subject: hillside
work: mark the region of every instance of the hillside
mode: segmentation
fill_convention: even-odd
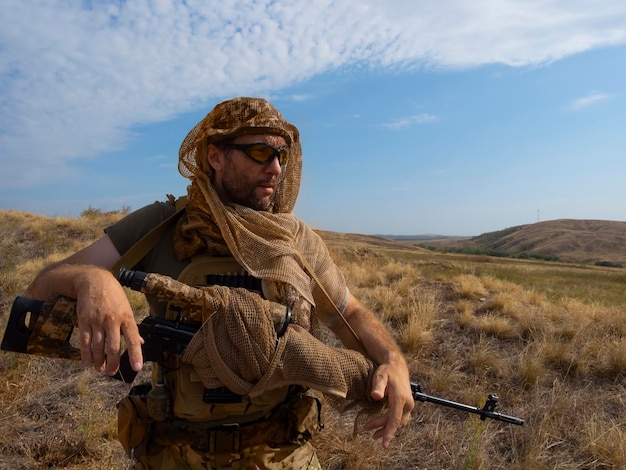
[[[626,265],[626,222],[616,221],[561,219],[517,226],[468,238],[449,238],[425,240],[411,240],[410,243],[433,247],[450,248],[475,249],[490,253],[502,253],[510,255],[524,254],[555,258],[570,262],[593,263],[603,261]]]

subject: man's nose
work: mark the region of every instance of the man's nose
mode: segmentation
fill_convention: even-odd
[[[276,157],[266,164],[265,172],[278,175],[281,173],[282,169],[281,165],[280,165],[278,156],[276,156]]]

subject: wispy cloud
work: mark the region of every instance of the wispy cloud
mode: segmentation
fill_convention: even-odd
[[[393,130],[402,130],[413,126],[414,125],[425,124],[437,122],[440,120],[437,116],[429,114],[424,113],[390,121],[382,124],[383,127]]]
[[[294,102],[303,102],[308,101],[315,98],[314,97],[314,96],[310,94],[291,94],[293,95],[283,96],[283,99],[290,100]]]
[[[0,173],[0,187],[35,184],[45,178],[70,176],[74,160],[89,158],[123,147],[133,126],[166,120],[184,112],[212,105],[219,99],[241,94],[269,95],[321,73],[345,67],[411,69],[423,67],[464,68],[493,63],[521,66],[545,63],[592,48],[626,42],[626,3],[609,0],[582,2],[531,0],[504,0],[500,2],[444,0],[437,2],[322,0],[294,0],[290,2],[257,2],[230,0],[209,3],[140,0],[84,2],[61,0],[3,0],[0,21],[0,152],[3,169]],[[433,116],[421,115],[389,123],[388,127],[398,129],[421,122],[432,122]],[[23,162],[28,158],[30,171],[24,175]]]
[[[567,109],[571,111],[579,110],[608,100],[613,97],[609,94],[594,91],[583,97],[574,100],[568,105]]]

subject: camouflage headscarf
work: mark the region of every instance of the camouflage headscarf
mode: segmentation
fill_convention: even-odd
[[[291,214],[299,190],[302,156],[298,130],[291,124],[266,100],[255,98],[237,98],[219,104],[199,123],[192,129],[182,143],[179,155],[179,171],[193,182],[188,188],[188,204],[186,212],[180,219],[174,238],[174,248],[180,260],[199,254],[208,253],[212,255],[231,256],[250,274],[263,280],[264,292],[281,292],[275,300],[281,302],[301,296],[312,305],[320,303],[314,286],[306,272],[302,257],[313,267],[335,299],[342,299],[346,292],[345,279],[334,270],[328,251],[319,237],[312,229]],[[242,135],[268,133],[282,136],[290,147],[290,158],[282,168],[274,204],[264,212],[236,204],[222,202],[213,186],[212,169],[208,163],[207,145]]]
[[[286,121],[279,111],[265,99],[257,98],[238,97],[219,104],[187,134],[180,147],[178,168],[181,175],[192,180],[200,173],[212,177],[212,170],[206,158],[208,145],[250,134],[271,134],[283,137],[290,148],[290,156],[282,170],[273,205],[268,210],[274,213],[291,212],[295,204],[299,190],[301,177],[302,155],[298,128]]]

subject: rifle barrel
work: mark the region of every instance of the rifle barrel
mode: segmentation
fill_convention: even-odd
[[[491,394],[484,408],[480,408],[465,404],[452,401],[438,397],[422,393],[419,384],[411,383],[413,398],[419,401],[432,403],[445,406],[467,412],[480,415],[481,420],[488,418],[517,425],[524,425],[524,420],[519,418],[492,411],[495,406],[495,401],[489,401],[493,399]]]

